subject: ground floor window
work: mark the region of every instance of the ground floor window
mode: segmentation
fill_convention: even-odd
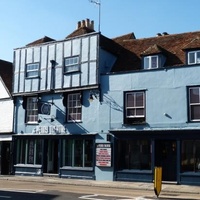
[[[62,163],[63,166],[80,167],[92,167],[93,165],[93,151],[94,147],[93,140],[71,139],[66,139],[62,141],[63,154]]]
[[[119,141],[118,142],[117,152],[118,150],[117,157],[117,161],[118,169],[125,169],[144,170],[150,170],[151,168],[151,141],[149,140],[121,140]]]
[[[42,140],[36,139],[18,139],[17,142],[17,151],[16,160],[16,164],[42,164]]]
[[[186,141],[182,141],[182,150],[181,155],[182,153],[181,160],[181,168],[182,172],[195,172],[200,171],[200,140],[184,140]]]

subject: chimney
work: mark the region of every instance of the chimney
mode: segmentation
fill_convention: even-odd
[[[92,20],[90,24],[90,29],[94,30],[94,21]]]
[[[86,27],[90,29],[94,30],[94,21],[92,20],[91,22],[89,19],[85,19],[87,20],[78,21],[77,25],[77,29],[81,28],[82,27]]]
[[[86,27],[88,27],[89,29],[90,25],[90,21],[87,17],[86,22]]]
[[[81,26],[81,22],[79,20],[77,24],[77,28],[78,30]]]
[[[81,27],[85,27],[85,20],[82,20]]]
[[[157,33],[156,36],[158,37],[163,35],[161,33]]]
[[[166,35],[170,35],[166,32],[161,33],[165,36]]]

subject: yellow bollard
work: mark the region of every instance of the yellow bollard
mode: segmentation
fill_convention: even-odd
[[[162,187],[162,167],[155,167],[154,172],[154,191],[157,196],[158,197],[161,191]]]

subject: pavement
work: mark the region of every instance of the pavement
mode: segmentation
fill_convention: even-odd
[[[0,178],[1,180],[14,181],[33,182],[33,181],[37,182],[53,184],[57,184],[76,185],[81,185],[95,187],[119,188],[138,190],[149,190],[154,191],[154,185],[153,183],[139,182],[132,182],[112,181],[101,181],[91,180],[75,179],[61,178],[49,176],[38,177],[34,176],[21,176],[7,175],[3,176],[3,174]],[[173,193],[177,193],[196,194],[200,194],[200,186],[186,185],[178,185],[175,183],[162,183],[162,192]]]

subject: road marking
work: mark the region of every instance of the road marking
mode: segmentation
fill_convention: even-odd
[[[123,196],[107,195],[96,194],[92,194],[90,195],[86,195],[79,197],[80,199],[91,200],[109,200],[109,197],[115,197],[116,200],[151,200],[153,199],[146,198],[143,196],[136,197],[132,198],[132,197]]]
[[[85,199],[92,200],[90,199],[95,200],[103,200],[101,199],[93,198],[99,196],[98,194],[94,194],[92,195],[85,195],[78,198],[83,199]]]
[[[91,200],[108,200],[110,196],[111,197],[115,197],[116,199],[117,200],[117,199],[122,200],[135,200],[135,198],[128,197],[126,196],[122,196],[108,195],[94,194],[90,195],[86,195],[79,197],[80,199]],[[108,198],[103,198],[106,197]]]

